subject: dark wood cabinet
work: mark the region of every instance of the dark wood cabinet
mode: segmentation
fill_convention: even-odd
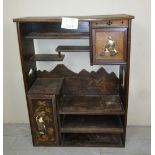
[[[114,146],[121,147],[125,146],[128,104],[129,77],[130,63],[131,22],[134,17],[129,15],[104,15],[102,16],[84,16],[78,17],[78,29],[67,29],[61,28],[61,23],[62,17],[29,17],[14,19],[14,23],[16,21],[23,76],[26,96],[32,136],[34,146]],[[89,72],[84,69],[77,73],[72,71],[62,64],[58,64],[51,72],[38,70],[36,63],[38,61],[63,61],[65,55],[63,52],[88,52],[90,55],[90,65],[119,65],[119,74],[117,77],[114,72],[108,73],[102,66],[99,70]],[[59,45],[55,50],[56,54],[35,54],[33,39],[89,39],[89,46]]]

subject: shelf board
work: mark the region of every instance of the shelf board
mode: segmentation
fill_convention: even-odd
[[[64,55],[59,56],[58,54],[35,54],[35,55],[31,57],[31,61],[63,61],[64,57]]]
[[[110,146],[113,147],[111,146],[121,147],[123,146],[122,142],[121,137],[118,133],[118,135],[108,134],[63,134],[62,146],[108,146],[106,147]]]
[[[124,115],[125,113],[125,112],[122,105],[121,100],[119,96],[120,95],[104,95],[102,96],[64,96],[60,102],[61,102],[60,105],[59,114],[79,114],[96,115],[104,114],[105,115]]]
[[[123,127],[119,116],[89,116],[85,115],[81,116],[75,115],[66,115],[64,118],[61,129],[62,134],[63,133],[116,133],[118,134],[123,133]]]
[[[89,46],[58,46],[56,49],[57,52],[90,52],[90,50]]]
[[[59,32],[56,33],[52,32],[54,33],[48,32],[41,33],[37,32],[32,32],[25,36],[25,38],[30,39],[88,39],[89,37],[89,33],[85,32],[75,32],[77,33],[73,32],[71,34],[71,32],[69,33],[65,32],[67,33]]]

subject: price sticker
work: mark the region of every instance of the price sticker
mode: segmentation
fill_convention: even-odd
[[[61,28],[68,29],[78,29],[78,18],[74,18],[62,17],[62,19]]]

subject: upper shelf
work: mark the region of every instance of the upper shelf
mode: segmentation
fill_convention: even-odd
[[[90,47],[88,46],[58,46],[56,49],[57,52],[90,52]]]
[[[31,61],[63,61],[64,57],[64,55],[59,56],[58,54],[35,54],[35,55],[31,57]]]
[[[62,32],[55,33],[51,32],[53,33],[47,32],[43,33],[33,32],[25,36],[25,38],[32,39],[88,39],[89,37],[89,33],[87,32],[76,32],[76,33],[74,32],[70,33],[66,32],[68,33]]]

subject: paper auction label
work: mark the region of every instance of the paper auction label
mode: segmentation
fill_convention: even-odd
[[[74,18],[62,17],[62,19],[61,28],[68,29],[78,29],[78,18]]]

